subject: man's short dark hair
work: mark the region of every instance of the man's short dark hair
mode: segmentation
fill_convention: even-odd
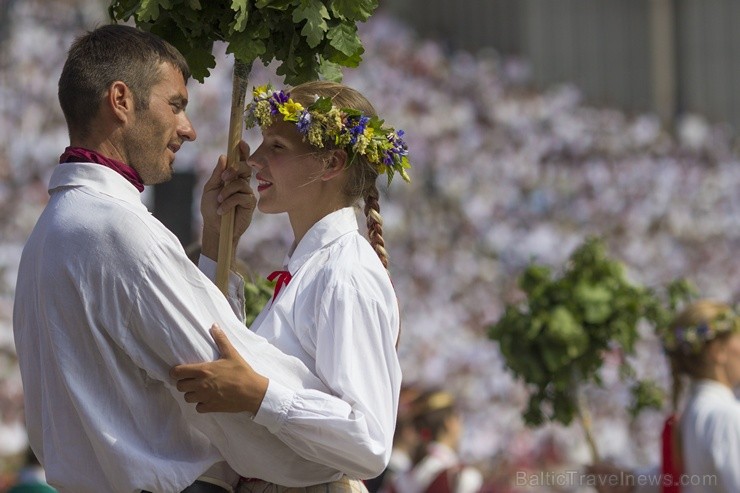
[[[100,27],[77,38],[70,48],[59,82],[58,97],[70,131],[83,135],[88,133],[91,121],[97,114],[101,99],[114,81],[122,81],[132,90],[136,109],[146,109],[152,87],[161,80],[160,66],[162,62],[170,63],[182,73],[186,82],[190,78],[190,73],[187,63],[181,53],[171,45],[155,35],[130,26],[113,24]]]

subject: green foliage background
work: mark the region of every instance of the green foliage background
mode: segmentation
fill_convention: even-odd
[[[109,10],[110,19],[126,21],[133,17],[137,26],[157,34],[171,43],[181,51],[188,61],[193,77],[201,82],[209,75],[216,62],[211,50],[215,41],[227,42],[227,53],[233,53],[236,59],[249,67],[258,58],[268,65],[273,59],[281,61],[276,73],[285,77],[286,83],[293,85],[320,77],[329,80],[341,80],[340,67],[356,67],[360,62],[364,49],[357,33],[357,23],[366,21],[378,6],[378,0],[112,0]]]
[[[592,236],[573,252],[560,275],[554,276],[549,267],[532,262],[519,278],[519,286],[527,296],[525,302],[507,305],[504,315],[489,328],[489,336],[500,343],[500,349],[510,369],[533,389],[523,420],[530,425],[538,425],[549,419],[568,425],[580,411],[577,393],[579,386],[585,383],[601,383],[599,372],[604,362],[603,353],[618,347],[626,355],[633,354],[639,336],[638,325],[642,320],[654,327],[663,327],[673,317],[679,304],[693,296],[693,288],[684,280],[673,281],[661,292],[631,283],[627,280],[623,264],[608,257],[603,241]],[[630,410],[633,416],[648,407],[661,407],[662,393],[656,382],[640,380],[626,358],[622,358],[620,370],[622,377],[632,383],[633,400]]]
[[[244,289],[245,295],[246,326],[250,326],[263,308],[271,299],[275,285],[275,281],[270,281],[263,277],[255,280],[245,281],[245,285]]]

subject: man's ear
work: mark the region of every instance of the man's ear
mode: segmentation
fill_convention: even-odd
[[[120,122],[126,122],[134,112],[134,104],[133,95],[130,89],[123,81],[115,81],[110,85],[105,102],[112,113]]]
[[[348,156],[347,152],[343,149],[333,149],[328,154],[326,162],[326,166],[321,175],[321,181],[328,181],[341,174],[347,166]]]

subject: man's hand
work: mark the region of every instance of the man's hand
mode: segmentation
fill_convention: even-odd
[[[235,209],[233,239],[234,247],[251,222],[257,201],[249,182],[251,178],[251,168],[247,163],[250,150],[245,141],[239,141],[239,160],[236,168],[227,168],[225,155],[220,156],[211,176],[205,184],[202,193],[200,208],[203,219],[202,253],[213,260],[217,260],[220,231],[222,216],[231,210]]]
[[[179,365],[172,368],[169,375],[177,381],[176,386],[179,391],[184,393],[185,402],[197,403],[196,410],[201,413],[216,412],[241,412],[245,411],[256,414],[260,407],[268,386],[269,379],[255,372],[230,343],[224,332],[215,323],[211,329],[211,334],[220,352],[221,357],[213,362]]]

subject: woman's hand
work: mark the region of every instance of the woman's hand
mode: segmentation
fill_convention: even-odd
[[[251,168],[247,163],[250,150],[248,145],[242,139],[239,143],[239,160],[236,164],[236,168],[227,168],[225,155],[220,156],[211,176],[205,184],[202,193],[200,208],[203,219],[202,253],[213,260],[217,260],[222,216],[235,209],[232,252],[236,253],[236,245],[239,239],[250,225],[257,201],[249,182],[251,178]]]
[[[211,334],[220,352],[221,357],[213,362],[179,365],[172,368],[170,375],[176,382],[177,389],[184,394],[185,401],[189,403],[197,403],[196,410],[201,413],[216,412],[241,412],[245,411],[256,414],[260,407],[268,386],[269,379],[255,372],[230,343],[224,332],[215,323],[211,329]]]

